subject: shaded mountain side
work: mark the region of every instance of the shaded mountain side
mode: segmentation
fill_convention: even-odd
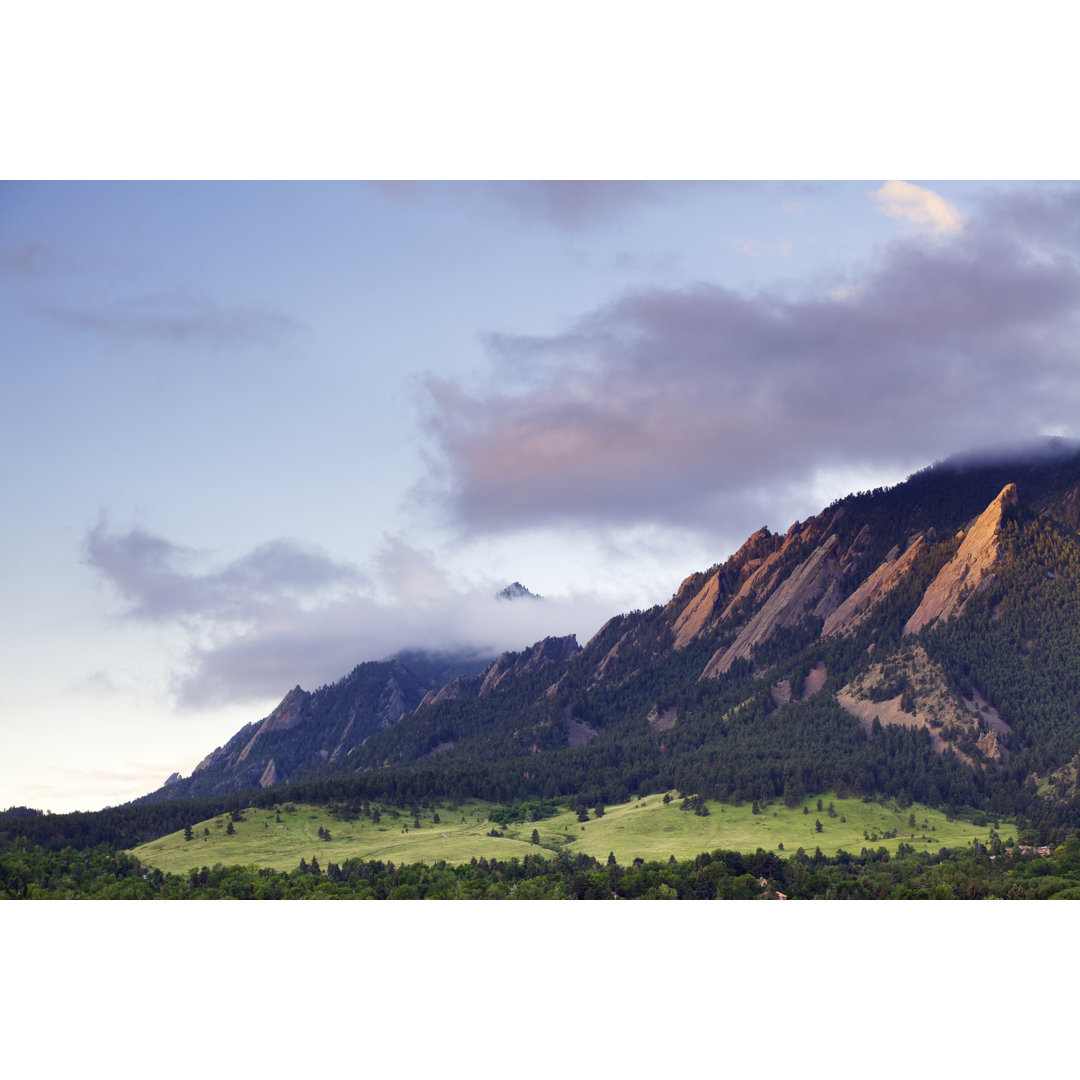
[[[385,731],[415,709],[432,688],[460,675],[485,670],[492,661],[472,656],[432,653],[414,650],[385,661],[362,663],[340,681],[308,693],[297,684],[265,719],[244,725],[227,743],[208,754],[186,779],[175,772],[159,790],[146,797],[152,799],[200,797],[257,788],[265,788],[301,777],[347,759],[350,753],[378,732]]]
[[[1080,450],[1060,442],[1041,456],[992,461],[955,460],[926,469],[893,488],[853,494],[778,535],[761,528],[729,560],[686,578],[667,604],[614,616],[581,649],[573,637],[546,640],[439,683],[407,682],[401,672],[371,671],[362,726],[345,701],[360,689],[292,690],[270,717],[239,732],[188,781],[235,785],[326,784],[343,791],[470,795],[514,799],[574,794],[608,800],[672,786],[728,798],[768,798],[832,786],[930,802],[995,806],[1002,813],[1035,796],[1035,775],[1060,774],[1080,751],[1080,542],[1073,519],[1080,489]]]

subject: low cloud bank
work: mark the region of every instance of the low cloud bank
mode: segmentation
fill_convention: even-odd
[[[100,522],[85,537],[86,560],[125,602],[122,618],[181,625],[188,633],[187,665],[173,674],[175,694],[180,706],[200,707],[275,697],[298,683],[310,689],[343,677],[359,662],[384,658],[409,647],[487,655],[524,648],[545,636],[576,633],[582,641],[614,613],[609,602],[585,595],[510,603],[495,598],[507,581],[456,582],[440,567],[434,557],[396,537],[387,537],[369,572],[337,562],[321,552],[288,539],[275,540],[221,566],[204,566],[207,556],[140,529],[114,534]]]

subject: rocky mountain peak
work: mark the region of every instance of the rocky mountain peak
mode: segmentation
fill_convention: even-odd
[[[946,620],[961,610],[972,589],[978,587],[986,578],[998,555],[998,537],[1006,508],[1015,505],[1019,499],[1015,483],[1008,483],[967,531],[956,554],[941,570],[924,595],[918,607],[905,625],[904,634],[915,634],[926,626]]]
[[[515,581],[496,593],[496,599],[501,600],[512,600],[528,598],[536,600],[542,599],[542,597],[532,592],[518,581]]]
[[[574,634],[563,637],[546,637],[521,653],[505,652],[485,671],[479,694],[482,696],[494,690],[507,676],[531,672],[546,664],[559,663],[569,658],[582,650]]]

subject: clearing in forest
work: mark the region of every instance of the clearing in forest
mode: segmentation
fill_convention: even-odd
[[[791,809],[779,801],[760,807],[705,801],[707,816],[682,807],[683,799],[672,791],[666,804],[659,793],[607,808],[599,818],[592,808],[585,823],[570,809],[540,821],[495,825],[488,819],[494,804],[472,801],[422,809],[419,813],[379,806],[379,820],[361,816],[346,821],[322,807],[285,804],[275,809],[246,808],[237,822],[227,814],[192,824],[190,841],[182,830],[135,848],[132,853],[147,865],[178,874],[218,863],[295,870],[302,858],[309,863],[316,858],[321,869],[356,858],[401,864],[467,863],[474,857],[503,860],[533,854],[551,858],[559,851],[590,854],[603,862],[612,851],[620,864],[628,865],[635,859],[683,859],[719,849],[752,852],[760,848],[789,856],[801,848],[811,855],[818,846],[825,855],[884,847],[894,854],[900,841],[934,853],[942,847],[963,847],[975,840],[989,847],[991,820],[981,827],[918,804],[903,808],[896,804],[830,795],[810,796]],[[1015,824],[1000,821],[997,830],[1003,841],[1016,834]]]

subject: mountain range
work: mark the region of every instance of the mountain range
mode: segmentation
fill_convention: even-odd
[[[591,806],[672,788],[730,800],[796,800],[809,791],[879,793],[932,805],[985,807],[999,813],[1062,814],[1075,805],[1080,743],[1080,443],[1054,439],[1022,452],[962,456],[933,465],[893,487],[853,493],[779,534],[762,527],[726,560],[685,577],[666,604],[614,616],[582,647],[574,637],[548,638],[494,659],[415,652],[359,665],[339,682],[308,692],[295,685],[267,717],[247,725],[183,779],[175,774],[145,802],[276,789],[414,800],[438,795],[483,797],[507,802],[560,796]],[[534,595],[517,582],[499,595],[509,599]]]

